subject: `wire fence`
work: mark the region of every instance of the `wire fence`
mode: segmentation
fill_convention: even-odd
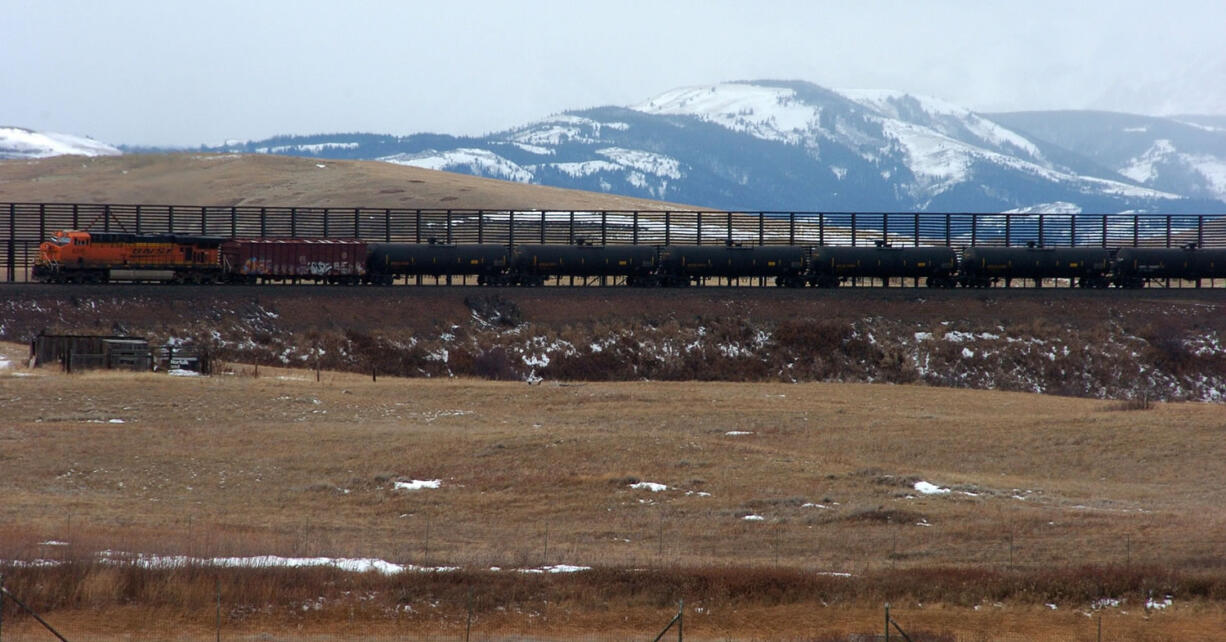
[[[573,244],[582,240],[595,244],[688,245],[727,244],[821,246],[872,246],[879,242],[902,246],[974,247],[1023,245],[1105,247],[1179,247],[1193,242],[1202,247],[1226,247],[1226,217],[1221,215],[1183,214],[860,213],[789,212],[502,210],[143,205],[62,203],[0,203],[0,260],[6,281],[24,281],[42,243],[56,230],[75,229],[112,232],[197,234],[231,238],[277,237],[300,238],[356,238],[374,242],[514,244]]]

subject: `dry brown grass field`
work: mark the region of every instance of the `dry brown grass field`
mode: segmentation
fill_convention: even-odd
[[[95,203],[336,207],[488,209],[631,210],[696,209],[692,207],[621,196],[515,183],[373,161],[347,161],[264,155],[174,153],[170,154],[141,154],[106,157],[65,156],[42,159],[0,161],[0,180],[4,202]]]
[[[129,639],[135,630],[176,631],[175,639],[212,639],[215,592],[221,590],[226,634],[301,637],[309,634],[463,636],[467,605],[474,605],[480,639],[652,638],[684,598],[690,639],[839,639],[880,630],[882,602],[891,602],[899,624],[939,640],[1093,640],[1100,616],[1108,640],[1213,639],[1221,635],[1226,576],[1222,479],[1226,479],[1226,411],[1218,404],[1157,404],[1141,410],[1122,402],[894,385],[654,382],[542,383],[379,378],[232,364],[213,377],[27,371],[20,363],[25,346],[0,343],[13,365],[0,371],[0,553],[8,588],[37,607],[71,639]],[[205,558],[234,556],[365,558],[454,570],[356,573],[332,569],[222,569],[200,561],[174,568],[147,568],[100,559],[100,552]],[[549,565],[579,565],[591,571],[553,574],[522,573]],[[9,605],[4,633],[33,631]],[[439,488],[396,489],[411,480],[439,480]],[[944,492],[923,494],[916,483],[934,484]],[[631,486],[642,481],[668,487],[657,491]]]

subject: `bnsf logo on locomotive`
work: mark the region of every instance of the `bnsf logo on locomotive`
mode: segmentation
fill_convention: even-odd
[[[173,248],[169,247],[138,247],[140,246],[131,248],[131,254],[134,256],[150,256],[165,256],[173,253]]]

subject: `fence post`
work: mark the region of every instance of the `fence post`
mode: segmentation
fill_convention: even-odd
[[[470,639],[471,627],[473,616],[473,606],[472,589],[470,585],[468,590],[467,601],[467,616],[465,636],[465,642],[469,642]]]
[[[0,595],[6,595],[19,607],[28,613],[46,629],[62,642],[68,642],[65,638],[48,623],[36,612],[7,590],[0,584]]]
[[[7,244],[7,280],[11,282],[15,281],[15,251],[16,247],[15,242],[15,204],[9,203],[9,236]]]
[[[676,624],[678,628],[678,642],[683,642],[683,624],[684,600],[679,600],[679,609],[677,613],[668,623],[660,633],[654,638],[653,642],[659,642],[670,629]]]
[[[884,641],[889,642],[890,636],[890,621],[891,621],[889,613],[890,606],[888,602],[884,606],[885,619],[884,626]]]

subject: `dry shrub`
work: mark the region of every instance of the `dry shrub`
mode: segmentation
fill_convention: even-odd
[[[464,298],[464,303],[478,319],[487,324],[507,328],[515,327],[523,323],[522,313],[519,307],[515,302],[498,295],[485,295],[483,296],[469,296]]]
[[[778,324],[773,335],[774,341],[782,348],[802,354],[834,352],[842,350],[844,344],[851,335],[851,328],[847,323],[823,319],[797,319],[783,321]]]
[[[522,378],[522,374],[518,370],[515,360],[509,355],[506,349],[500,346],[495,346],[477,354],[473,359],[471,372],[465,372],[461,374],[471,374],[483,378],[493,380],[516,380]]]
[[[1146,341],[1147,345],[1145,355],[1155,366],[1178,376],[1192,372],[1197,370],[1197,356],[1186,347],[1182,338],[1182,331],[1170,324],[1150,324],[1143,328],[1138,336]]]

